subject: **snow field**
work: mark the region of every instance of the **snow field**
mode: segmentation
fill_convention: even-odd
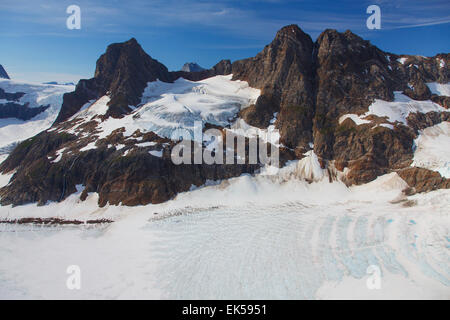
[[[32,84],[10,80],[0,79],[0,87],[9,93],[22,92],[26,94],[16,103],[23,104],[28,102],[30,107],[37,107],[41,105],[51,105],[48,109],[29,120],[25,121],[13,118],[4,119],[0,119],[0,148],[4,148],[18,142],[25,140],[50,127],[58,115],[62,102],[63,94],[74,90],[74,86]]]

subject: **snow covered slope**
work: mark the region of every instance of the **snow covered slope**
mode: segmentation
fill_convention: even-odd
[[[260,90],[249,87],[245,81],[231,81],[232,75],[227,76],[218,76],[195,82],[180,78],[173,83],[169,83],[158,81],[148,83],[143,95],[141,104],[131,114],[119,119],[110,117],[103,121],[96,117],[98,137],[105,138],[113,131],[118,128],[124,127],[126,131],[124,135],[129,136],[137,130],[144,132],[152,131],[163,137],[170,138],[174,130],[178,128],[184,128],[192,131],[195,120],[222,126],[230,124],[230,122],[240,110],[255,102],[260,94]],[[94,103],[85,106],[70,119],[77,123],[69,133],[78,133],[83,124],[92,120],[94,116],[104,115],[107,110],[108,97],[104,96]]]
[[[448,261],[450,217],[447,209],[450,202],[450,190],[440,190],[403,199],[400,191],[407,185],[394,173],[384,176],[367,185],[348,188],[340,182],[328,183],[327,179],[311,184],[295,178],[303,169],[294,162],[276,176],[243,176],[179,195],[173,200],[163,204],[133,207],[113,206],[98,209],[95,194],[90,194],[85,203],[73,196],[62,203],[51,203],[48,208],[31,205],[14,208],[0,208],[3,216],[15,210],[26,216],[31,212],[86,219],[112,218],[117,222],[107,225],[70,227],[64,226],[0,225],[0,298],[21,298],[116,299],[139,298],[188,299],[284,299],[343,298],[425,298],[448,299],[450,295],[450,271]],[[74,264],[80,266],[82,273],[82,290],[68,290],[66,286],[66,268]],[[369,265],[377,265],[381,271],[381,290],[369,290],[366,285]]]
[[[62,104],[62,98],[63,94],[74,90],[74,86],[67,86],[35,84],[16,81],[12,80],[0,79],[0,86],[6,93],[15,93],[19,92],[26,93],[16,102],[21,105],[28,105],[29,108],[35,108],[41,106],[50,105],[44,112],[40,113],[30,120],[24,121],[19,119],[13,118],[0,119],[0,149],[0,153],[10,152],[11,146],[18,142],[31,137],[51,126],[57,116]],[[3,99],[0,104],[9,102]]]
[[[369,111],[359,116],[355,114],[348,114],[344,115],[339,118],[339,123],[342,123],[345,119],[350,118],[358,125],[369,123],[365,118],[371,115],[374,115],[380,117],[385,117],[390,124],[394,124],[397,122],[407,125],[407,119],[410,113],[442,112],[447,110],[433,101],[420,101],[414,100],[405,95],[400,92],[394,92],[395,97],[393,102],[385,101],[378,99],[369,106]]]
[[[413,166],[421,167],[436,171],[437,171],[444,177],[450,179],[450,122],[443,122],[434,126],[426,128],[420,132],[419,136],[415,141],[416,148],[414,153]]]
[[[427,83],[427,85],[429,88],[432,94],[436,94],[442,96],[450,96],[450,83],[443,84],[439,83]]]

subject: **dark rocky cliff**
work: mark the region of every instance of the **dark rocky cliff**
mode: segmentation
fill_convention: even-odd
[[[97,61],[94,78],[86,80],[80,80],[76,87],[75,91],[64,95],[62,108],[55,122],[58,123],[68,119],[79,110],[86,103],[92,99],[96,99],[110,92],[111,96],[108,114],[113,117],[118,117],[131,111],[130,106],[134,106],[138,104],[143,91],[148,82],[154,81],[159,78],[162,81],[171,81],[171,77],[166,67],[146,54],[134,38],[124,43],[117,43],[109,45],[106,51]]]

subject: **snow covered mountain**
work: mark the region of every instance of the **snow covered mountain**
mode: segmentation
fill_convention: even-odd
[[[99,192],[99,205],[120,204],[134,205],[163,202],[182,192],[211,180],[219,180],[258,170],[258,165],[189,165],[175,166],[169,157],[176,141],[170,140],[172,132],[180,128],[191,129],[195,120],[201,121],[204,129],[214,126],[224,133],[228,131],[249,137],[248,128],[265,133],[275,129],[279,130],[280,144],[276,143],[283,166],[287,161],[313,157],[320,163],[319,167],[336,173],[330,179],[337,177],[348,185],[367,183],[386,173],[395,172],[409,184],[411,193],[450,187],[447,178],[448,162],[426,161],[415,155],[417,144],[427,145],[419,136],[431,131],[421,131],[449,120],[448,73],[449,54],[441,54],[434,57],[400,56],[382,51],[349,31],[342,33],[332,30],[325,30],[315,42],[297,26],[291,25],[280,30],[273,41],[255,57],[233,62],[223,60],[211,69],[198,72],[169,72],[165,66],[145,53],[135,39],[109,46],[97,62],[94,78],[80,81],[74,91],[65,95],[61,109],[53,127],[22,143],[0,166],[2,173],[17,171],[9,185],[0,190],[2,205],[35,202],[60,201],[77,191],[77,185],[84,185],[82,200],[90,192]],[[438,131],[448,136],[447,127],[441,126]],[[314,170],[305,175],[313,181]]]
[[[32,236],[18,232],[0,232],[0,297],[114,298],[269,299],[284,298],[449,298],[450,272],[448,263],[450,183],[449,53],[426,57],[386,53],[349,31],[325,30],[315,42],[296,25],[282,27],[272,42],[254,57],[233,62],[224,59],[209,70],[169,72],[165,66],[144,52],[136,39],[110,45],[98,60],[94,78],[79,81],[76,88],[23,84],[8,80],[0,81],[0,104],[14,103],[41,112],[26,120],[4,119],[8,124],[0,128],[1,143],[7,145],[23,139],[0,165],[0,219],[17,224],[0,224],[0,231],[35,230],[21,223],[58,224],[84,224],[78,228],[51,228]],[[194,121],[200,121],[204,130],[214,127],[224,138],[229,133],[243,137],[247,148],[255,132],[279,151],[281,168],[251,163],[174,165],[170,156],[178,142],[171,134],[183,128],[192,133]],[[54,275],[54,269],[63,270],[74,261],[81,264],[89,282],[78,292],[67,290]],[[370,265],[382,269],[382,290],[367,290],[365,278]],[[211,141],[203,141],[201,151],[209,149]],[[280,133],[272,140],[266,137],[277,129]],[[43,272],[37,277],[35,268]]]
[[[181,71],[188,72],[199,72],[204,70],[206,70],[197,64],[198,63],[191,62],[187,63],[185,63],[181,69]]]

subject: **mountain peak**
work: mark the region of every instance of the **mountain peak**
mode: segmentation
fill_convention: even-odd
[[[110,45],[97,62],[97,71],[94,78],[80,81],[73,92],[64,95],[62,108],[53,129],[42,132],[39,136],[22,143],[0,167],[1,172],[16,172],[11,182],[0,190],[1,201],[3,205],[60,200],[77,190],[78,183],[86,186],[80,198],[84,200],[89,192],[98,192],[100,206],[117,204],[130,205],[157,203],[173,198],[177,193],[189,190],[193,184],[202,185],[206,179],[217,180],[254,172],[255,167],[188,166],[174,166],[169,157],[176,142],[157,136],[160,124],[170,118],[170,128],[190,128],[195,113],[178,98],[178,94],[198,93],[199,97],[193,100],[187,96],[188,104],[211,104],[213,112],[225,112],[204,83],[198,83],[205,89],[197,90],[195,82],[218,75],[232,74],[232,80],[247,81],[244,85],[236,83],[230,88],[232,95],[248,87],[259,90],[246,103],[246,108],[237,108],[225,119],[239,119],[252,126],[267,130],[272,124],[278,130],[282,161],[302,159],[312,148],[321,168],[349,185],[368,182],[385,173],[408,169],[414,156],[413,147],[419,129],[447,120],[449,116],[438,104],[447,109],[449,97],[433,94],[426,84],[431,82],[448,83],[449,54],[426,58],[407,56],[407,61],[398,58],[405,57],[386,53],[349,31],[325,30],[315,43],[296,25],[289,25],[279,30],[272,42],[254,57],[235,61],[223,60],[210,69],[199,72],[168,72],[167,68],[146,54],[135,39]],[[75,117],[64,123],[58,123],[68,119],[90,100],[96,100],[82,115],[82,124]],[[201,119],[210,126],[221,128],[217,121],[202,113]],[[181,77],[188,80],[170,84],[150,83],[150,91],[145,90],[149,82],[157,80],[171,82]],[[436,179],[430,179],[430,188],[446,183],[436,171]],[[417,177],[428,172],[415,172],[410,187],[422,188]],[[381,101],[383,111],[370,112],[370,106]],[[213,85],[228,87],[230,76]],[[434,110],[428,115],[419,113],[424,102],[423,110]],[[395,101],[398,91],[405,92],[400,101]],[[235,101],[233,97],[226,100],[227,109]],[[110,117],[127,117],[122,121],[111,121]],[[410,105],[409,98],[421,100]],[[417,112],[408,111],[417,103]],[[411,113],[407,119],[403,109]]]
[[[325,42],[331,42],[335,41],[342,42],[368,42],[350,30],[346,30],[345,32],[339,32],[335,29],[326,29],[321,33],[317,39],[317,42],[319,45]]]
[[[127,41],[124,43],[134,44],[138,44],[139,46],[139,44],[135,38],[133,37],[131,38]]]
[[[303,31],[299,26],[295,24],[291,24],[284,27],[279,30],[276,35],[274,40],[281,39],[294,36],[296,38],[301,40],[306,38],[307,39],[311,39],[309,35],[304,32]]]
[[[152,58],[146,54],[140,45],[135,38],[131,38],[131,39],[125,42],[109,44],[106,51],[97,61],[95,75],[95,77],[102,77],[103,73],[112,72],[117,67],[117,63],[126,58],[128,63],[133,63],[143,58]]]
[[[4,66],[0,65],[0,78],[9,79],[10,79],[10,78],[6,71],[3,67]]]
[[[107,48],[105,53],[97,60],[94,78],[86,80],[81,80],[73,93],[67,94],[64,98],[63,104],[60,113],[57,118],[56,123],[66,120],[80,109],[83,104],[92,99],[96,99],[110,92],[110,99],[106,116],[120,117],[131,110],[128,106],[133,106],[139,103],[142,93],[148,82],[154,81],[158,79],[166,82],[170,82],[171,78],[168,70],[165,66],[149,56],[142,48],[134,37],[125,42],[110,44]]]
[[[135,39],[133,38],[123,43],[118,43],[108,46],[106,52],[98,59],[95,77],[104,92],[111,92],[110,111],[108,114],[116,117],[120,117],[122,113],[130,111],[129,105],[135,105],[140,102],[140,97],[147,83],[159,79],[162,81],[170,82],[170,78],[168,70],[165,66],[149,56]]]

